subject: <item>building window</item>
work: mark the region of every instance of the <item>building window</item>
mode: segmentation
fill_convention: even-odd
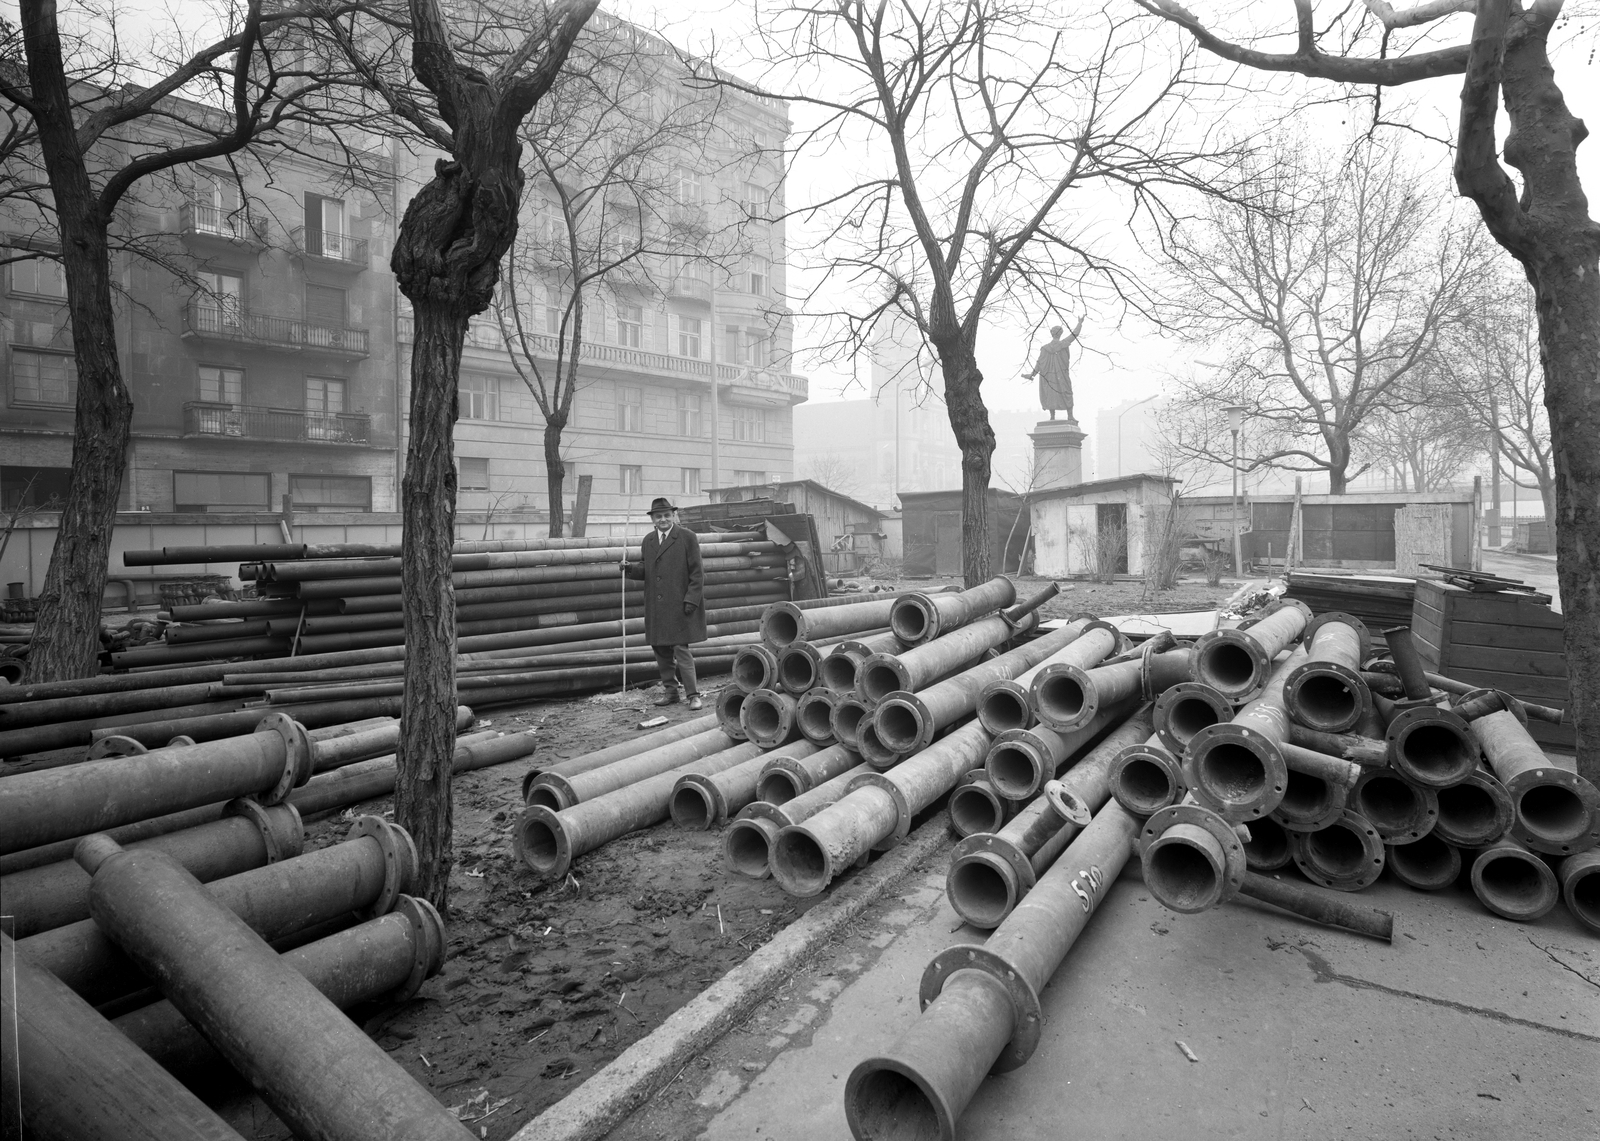
[[[767,189],[756,183],[748,183],[744,184],[744,196],[742,205],[749,221],[755,224],[764,226],[769,221],[770,199]]]
[[[685,167],[678,167],[675,171],[675,193],[678,202],[684,204],[698,204],[704,200],[704,186],[699,174]]]
[[[622,465],[619,469],[621,493],[625,495],[634,495],[642,493],[642,466],[632,465]]]
[[[271,476],[267,473],[199,471],[173,471],[174,507],[177,512],[246,512],[270,510]]]
[[[346,382],[343,378],[308,377],[306,379],[306,390],[305,405],[308,412],[341,413],[346,410]]]
[[[371,510],[371,477],[290,475],[289,488],[293,510],[301,511],[328,512],[363,512]]]
[[[344,204],[342,200],[306,193],[305,198],[305,251],[309,254],[347,261],[353,255],[352,244],[347,242]]]
[[[458,413],[461,419],[484,420],[499,420],[500,388],[498,378],[483,375],[463,374],[459,377],[458,400]]]
[[[757,486],[765,484],[767,480],[766,473],[762,471],[744,470],[735,470],[734,475],[734,486]]]
[[[724,330],[724,362],[731,364],[746,364],[744,344],[740,328],[736,326],[726,326]]]
[[[13,263],[11,267],[11,292],[54,298],[66,298],[66,289],[63,269],[59,263],[49,259],[36,258]]]
[[[681,473],[681,480],[680,493],[686,496],[697,496],[701,494],[701,468],[682,468]]]
[[[770,338],[750,331],[747,335],[744,363],[759,368],[766,368],[771,364],[770,355]]]
[[[618,309],[617,326],[617,337],[619,345],[632,348],[641,348],[643,341],[643,310],[641,305],[620,305]]]
[[[13,348],[11,403],[19,405],[30,405],[72,407],[75,403],[77,379],[75,359],[71,354],[46,352]]]
[[[193,195],[192,225],[196,232],[235,238],[245,237],[246,219],[241,216],[240,188],[231,172],[200,169],[197,174]]]
[[[680,435],[694,437],[703,436],[703,398],[697,394],[680,393],[677,398],[678,410],[678,427]]]
[[[215,332],[238,329],[242,323],[243,303],[243,281],[240,275],[222,272],[206,271],[197,275],[203,293],[197,300],[197,312],[201,332]]]
[[[563,312],[562,308],[554,305],[544,305],[544,316],[545,334],[554,336],[560,334]]]
[[[749,272],[748,288],[751,294],[759,296],[765,296],[770,286],[770,262],[768,258],[756,256],[751,259],[751,268]]]
[[[637,387],[619,386],[618,391],[617,420],[617,430],[625,432],[639,432],[643,431],[642,400],[642,389]]]
[[[242,403],[243,370],[208,366],[198,366],[199,400],[205,402],[237,405]]]
[[[678,320],[679,332],[679,356],[699,359],[701,355],[702,319],[679,316]]]
[[[346,290],[308,283],[305,288],[305,315],[307,324],[319,328],[343,330],[347,323],[347,297]]]
[[[458,475],[458,491],[481,491],[486,492],[490,489],[489,474],[489,458],[457,457]]]
[[[57,510],[64,506],[72,481],[71,468],[58,468],[15,466],[0,467],[0,510],[13,511],[28,509]]]
[[[764,409],[750,408],[736,405],[732,407],[733,429],[733,440],[740,442],[765,442],[766,413]]]

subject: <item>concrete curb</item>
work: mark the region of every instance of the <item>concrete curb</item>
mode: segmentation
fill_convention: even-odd
[[[510,1141],[595,1141],[609,1132],[695,1057],[744,1018],[803,964],[816,950],[883,897],[939,849],[952,843],[943,813],[928,820],[890,853],[775,937],[568,1095],[522,1127]]]

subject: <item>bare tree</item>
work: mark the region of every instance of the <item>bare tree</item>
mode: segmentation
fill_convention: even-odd
[[[1331,494],[1339,494],[1367,465],[1355,450],[1374,418],[1402,425],[1445,334],[1462,318],[1463,305],[1484,269],[1484,252],[1477,227],[1453,222],[1398,157],[1363,139],[1342,154],[1322,153],[1294,140],[1282,139],[1275,164],[1257,172],[1250,203],[1214,203],[1198,226],[1178,226],[1169,249],[1169,265],[1180,286],[1168,308],[1172,324],[1212,352],[1227,352],[1229,368],[1183,386],[1175,411],[1189,421],[1230,404],[1243,404],[1258,448],[1241,455],[1246,471],[1264,466],[1327,474]],[[1187,437],[1197,458],[1229,462],[1226,434]]]
[[[320,26],[327,43],[360,74],[369,91],[423,143],[447,155],[406,207],[390,262],[399,287],[414,308],[415,334],[411,360],[408,445],[402,492],[406,731],[397,748],[396,820],[412,834],[421,858],[418,891],[443,911],[447,905],[452,826],[451,765],[455,735],[456,625],[451,569],[457,483],[453,449],[460,361],[470,319],[490,307],[500,281],[500,262],[515,241],[524,182],[521,125],[552,86],[598,0],[560,0],[500,10],[486,4],[445,15],[437,0],[408,0],[404,3],[369,4],[355,20],[329,16]]]
[[[836,452],[826,452],[809,457],[802,466],[801,478],[809,478],[840,494],[854,496],[861,486],[856,465],[850,460]]]
[[[131,28],[118,27],[118,12],[89,5],[70,10],[65,31],[55,0],[21,0],[18,26],[0,18],[0,106],[5,114],[0,190],[11,212],[33,221],[32,249],[7,251],[12,258],[49,255],[63,266],[77,375],[71,485],[39,600],[39,617],[28,681],[57,680],[91,675],[97,669],[98,629],[116,507],[126,463],[133,404],[119,361],[114,324],[112,250],[138,238],[119,229],[119,211],[140,181],[201,160],[231,157],[303,121],[318,96],[349,78],[322,67],[307,67],[289,38],[309,10],[293,5],[264,12],[261,0],[224,1],[210,14],[222,32],[211,43],[195,44],[195,32],[180,30],[141,43]]]
[[[1571,700],[1581,774],[1600,782],[1600,572],[1592,553],[1600,549],[1600,405],[1592,398],[1600,379],[1600,226],[1589,214],[1575,155],[1589,131],[1567,108],[1547,48],[1563,8],[1562,0],[1437,0],[1399,11],[1383,0],[1369,0],[1362,6],[1337,4],[1319,26],[1310,0],[1296,0],[1295,51],[1265,53],[1218,34],[1173,0],[1134,0],[1146,10],[1187,29],[1201,47],[1234,64],[1271,71],[1287,71],[1361,87],[1381,88],[1450,75],[1463,75],[1454,172],[1459,193],[1473,201],[1492,237],[1519,262],[1534,290],[1555,470],[1556,538]],[[1436,48],[1453,16],[1472,14],[1470,35],[1460,20],[1460,43]],[[1502,106],[1509,120],[1503,159],[1520,177],[1515,178],[1501,165],[1495,129]]]
[[[938,360],[950,423],[962,454],[964,578],[970,585],[990,575],[987,495],[995,440],[981,390],[975,347],[982,323],[1029,310],[1069,325],[1059,302],[1070,281],[1092,279],[1125,304],[1138,292],[1137,284],[1067,208],[1070,192],[1099,188],[1123,213],[1168,220],[1159,193],[1181,187],[1217,193],[1234,152],[1207,139],[1188,147],[1177,140],[1190,97],[1201,98],[1182,48],[1163,59],[1134,21],[1086,9],[1063,17],[1061,8],[1018,0],[968,0],[944,5],[905,0],[836,0],[822,5],[796,4],[760,16],[762,48],[773,73],[794,77],[779,96],[804,107],[815,123],[799,142],[845,171],[844,185],[804,211],[823,223],[821,282],[810,298],[839,331],[833,346],[842,357],[865,353],[880,322],[898,314],[915,327]]]
[[[610,18],[594,20],[574,46],[568,67],[523,126],[523,139],[537,172],[529,204],[534,225],[524,227],[511,255],[496,313],[512,362],[541,411],[552,537],[564,534],[564,478],[562,436],[569,423],[586,345],[596,341],[608,307],[616,317],[619,342],[639,335],[640,326],[621,320],[621,310],[649,305],[681,274],[704,278],[734,263],[744,251],[745,202],[731,212],[707,198],[706,175],[725,165],[736,166],[752,157],[718,119],[724,100],[720,89],[689,86],[677,54],[664,42],[634,26]]]

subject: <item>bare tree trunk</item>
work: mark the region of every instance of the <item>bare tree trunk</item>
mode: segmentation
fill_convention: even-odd
[[[61,250],[78,375],[71,483],[44,583],[25,681],[31,682],[82,678],[97,673],[101,608],[117,504],[126,461],[133,404],[121,374],[115,336],[106,218],[101,210],[77,143],[54,15],[49,20],[22,19],[32,96],[39,106],[34,120],[53,193]]]
[[[1337,438],[1329,438],[1329,465],[1328,470],[1330,495],[1344,495],[1347,491],[1347,474],[1350,457],[1349,440]]]
[[[992,575],[988,526],[988,493],[991,474],[991,461],[996,441],[980,391],[983,375],[977,366],[974,353],[963,342],[949,347],[939,346],[949,420],[962,455],[963,571],[965,585],[969,588],[989,579]]]
[[[565,464],[560,454],[561,437],[568,418],[564,411],[554,410],[547,415],[543,435],[543,445],[547,476],[547,485],[550,507],[549,535],[553,538],[563,537],[565,530],[564,491]]]

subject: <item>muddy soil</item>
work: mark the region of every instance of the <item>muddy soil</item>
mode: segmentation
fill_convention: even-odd
[[[531,759],[459,776],[455,781],[454,851],[446,965],[406,1003],[349,1012],[380,1045],[485,1141],[507,1138],[645,1035],[820,899],[794,900],[771,881],[728,876],[722,868],[721,831],[688,832],[667,824],[629,835],[575,861],[572,874],[562,883],[537,884],[512,853],[511,828],[521,809],[521,782]],[[540,733],[539,760],[572,758],[638,734],[638,722],[663,711],[674,722],[696,716],[680,705],[657,711],[652,705],[656,690],[636,690],[487,711],[478,727]],[[1140,583],[1074,583],[1044,609],[1050,618],[1088,610],[1107,615],[1209,608],[1233,593],[1236,583],[1213,588],[1191,582],[1149,600]],[[264,1104],[239,1086],[218,1086],[202,1092],[245,1137],[272,1141],[293,1136]],[[307,824],[307,850],[342,840],[358,814],[392,814],[392,801],[384,798]],[[1019,596],[1040,588],[1048,580],[1018,580]],[[701,688],[712,697],[727,678],[708,677]],[[939,581],[918,580],[908,588],[926,589]]]

